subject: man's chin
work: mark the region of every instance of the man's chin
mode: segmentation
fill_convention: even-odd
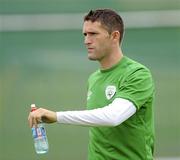
[[[96,61],[97,59],[97,58],[89,56],[88,55],[88,59],[92,61]]]

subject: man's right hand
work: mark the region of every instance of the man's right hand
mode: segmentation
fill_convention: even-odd
[[[33,126],[37,127],[37,124],[41,122],[48,123],[52,123],[57,122],[57,119],[56,112],[52,111],[42,108],[38,108],[34,111],[29,113],[28,120],[28,122],[31,129]]]

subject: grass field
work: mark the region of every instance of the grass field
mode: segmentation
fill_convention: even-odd
[[[39,160],[84,160],[87,156],[88,132],[88,128],[62,125],[55,124],[46,126],[50,147],[48,155],[37,156],[34,151],[31,131],[28,127],[27,118],[31,103],[35,103],[39,106],[44,106],[53,110],[67,110],[84,109],[86,105],[86,100],[87,78],[99,65],[95,62],[91,62],[87,60],[86,51],[83,45],[83,38],[80,31],[72,31],[64,32],[56,31],[50,32],[1,32],[0,35],[0,160],[30,160],[34,159]],[[155,118],[156,134],[156,140],[155,153],[156,157],[176,157],[180,156],[180,103],[178,99],[180,96],[180,56],[179,52],[180,48],[180,28],[157,28],[155,29],[130,29],[126,30],[125,37],[123,44],[123,50],[124,54],[144,64],[150,68],[154,77],[156,86]]]
[[[33,13],[61,13],[68,12],[66,13],[73,12],[86,12],[90,9],[97,8],[112,8],[116,10],[126,11],[126,10],[130,11],[143,10],[162,10],[179,9],[179,1],[177,0],[170,0],[172,1],[166,0],[145,0],[147,1],[141,0],[111,0],[84,0],[76,0],[76,4],[71,0],[58,0],[60,1],[54,0],[49,1],[47,0],[40,0],[36,1],[30,0],[23,1],[15,0],[11,0],[5,1],[7,0],[1,0],[0,3],[0,13],[4,14],[8,13],[12,14],[21,13],[26,14]]]

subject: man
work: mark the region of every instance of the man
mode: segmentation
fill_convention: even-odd
[[[121,49],[121,45],[123,36],[124,28],[123,22],[120,16],[115,12],[109,9],[99,9],[94,11],[90,11],[84,18],[83,32],[84,36],[84,42],[88,51],[88,58],[91,60],[98,61],[100,65],[100,69],[98,70],[90,76],[88,81],[87,110],[81,111],[73,111],[55,112],[40,108],[34,112],[30,113],[28,118],[30,127],[36,124],[42,120],[47,123],[51,123],[55,122],[67,124],[90,126],[90,134],[88,160],[153,160],[154,133],[153,110],[152,104],[153,102],[154,90],[153,81],[149,70],[144,66],[124,56]]]

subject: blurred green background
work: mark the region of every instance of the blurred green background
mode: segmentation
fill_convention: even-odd
[[[0,34],[0,160],[51,160],[83,160],[87,159],[88,128],[84,127],[76,126],[53,124],[46,126],[50,147],[48,154],[39,156],[35,154],[31,131],[28,125],[27,118],[30,108],[30,103],[36,103],[36,105],[57,111],[62,110],[78,110],[86,108],[86,103],[87,81],[89,75],[98,68],[98,63],[88,61],[86,50],[83,44],[82,30],[64,30],[40,31],[1,31]],[[155,117],[156,136],[155,157],[180,157],[180,101],[179,103],[180,94],[180,27],[131,28],[127,28],[122,46],[124,54],[142,63],[150,68],[154,77],[156,86]],[[40,0],[36,1],[32,0],[0,0],[0,15],[15,14],[74,13],[83,13],[95,8],[112,8],[118,11],[175,10],[180,10],[180,0],[154,0],[148,1],[144,0],[107,0],[101,1],[91,0],[57,0]]]

